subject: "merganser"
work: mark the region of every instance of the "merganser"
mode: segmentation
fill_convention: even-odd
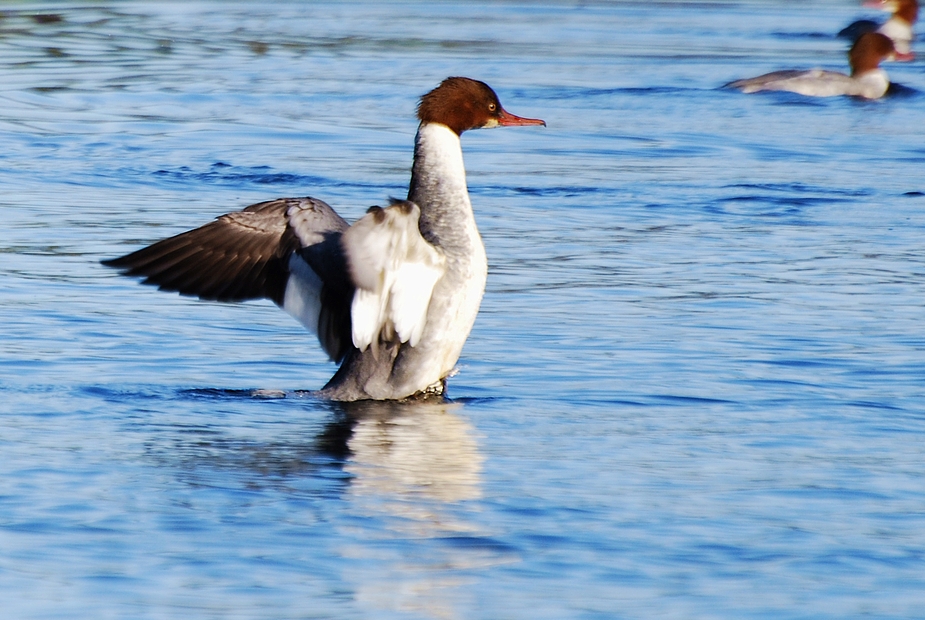
[[[824,97],[842,95],[858,96],[869,99],[881,98],[889,87],[889,80],[885,71],[879,67],[880,61],[893,59],[895,52],[891,39],[881,33],[866,33],[859,38],[849,51],[849,63],[851,67],[851,75],[819,69],[807,70],[790,70],[778,71],[752,78],[737,80],[729,83],[724,86],[741,89],[745,93],[752,93],[762,91],[788,91],[809,96]]]
[[[919,7],[917,0],[865,0],[863,6],[892,12],[891,18],[882,24],[871,20],[859,20],[849,25],[838,33],[839,37],[855,40],[865,33],[870,32],[879,32],[891,38],[896,48],[896,61],[913,61],[915,56],[910,47],[915,37],[913,29],[917,19]]]
[[[518,117],[505,111],[494,91],[486,83],[463,77],[450,77],[421,98],[417,112],[419,120],[408,199],[384,208],[375,206],[351,226],[323,201],[313,198],[285,198],[259,203],[222,216],[201,227],[158,242],[122,257],[101,261],[129,276],[145,276],[143,283],[203,299],[228,302],[268,298],[317,334],[321,345],[332,360],[342,365],[318,395],[338,401],[393,400],[444,393],[446,379],[454,368],[477,315],[486,284],[487,260],[468,194],[460,137],[465,130],[502,126],[546,125],[543,120]]]

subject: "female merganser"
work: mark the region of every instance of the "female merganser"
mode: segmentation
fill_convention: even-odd
[[[917,0],[865,0],[863,6],[892,12],[892,16],[883,24],[870,20],[859,20],[849,25],[838,33],[839,37],[855,40],[865,33],[870,32],[878,32],[891,38],[896,48],[896,61],[910,61],[916,58],[910,47],[915,37],[913,29],[917,19],[919,7]]]
[[[773,90],[794,92],[802,95],[822,97],[845,95],[857,96],[869,99],[874,99],[884,96],[889,86],[889,80],[885,71],[879,68],[880,61],[893,59],[895,52],[892,41],[885,35],[878,33],[866,33],[859,38],[849,51],[849,63],[851,67],[851,75],[819,69],[807,70],[791,70],[777,71],[753,78],[733,81],[724,86],[741,89],[745,93]]]
[[[340,367],[319,395],[341,401],[402,399],[422,394],[442,394],[478,313],[487,278],[487,260],[468,194],[460,138],[465,130],[502,126],[545,125],[543,120],[516,117],[503,109],[495,92],[483,82],[461,77],[450,77],[420,99],[410,188],[407,201],[396,201],[387,208],[373,207],[351,227],[328,204],[313,198],[284,198],[256,204],[222,216],[208,224],[103,263],[169,291],[225,302],[269,298],[316,334],[324,350]]]

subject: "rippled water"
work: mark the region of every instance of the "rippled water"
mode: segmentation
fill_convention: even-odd
[[[882,101],[811,100],[784,93],[748,96],[719,89],[724,82],[780,68],[845,68],[844,44],[829,35],[865,12],[852,1],[785,2],[280,4],[276,3],[4,3],[0,9],[0,275],[0,600],[9,618],[925,618],[925,247],[925,73],[922,61],[886,66],[901,92]],[[98,262],[254,202],[288,194],[320,196],[350,219],[407,188],[416,99],[448,75],[468,75],[492,83],[510,112],[546,119],[549,127],[472,132],[464,136],[469,183],[491,264],[487,295],[444,405],[333,405],[310,396],[333,372],[311,336],[268,302],[221,306],[165,294],[105,270]]]

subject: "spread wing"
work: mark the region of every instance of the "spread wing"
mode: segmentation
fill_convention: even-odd
[[[226,214],[201,227],[158,242],[122,257],[103,261],[104,265],[120,269],[126,275],[144,277],[143,283],[203,299],[228,302],[264,298],[273,300],[317,334],[326,352],[335,360],[341,360],[349,348],[350,336],[349,307],[352,291],[338,238],[349,225],[325,203],[311,198],[286,198],[255,204],[237,212]]]
[[[380,340],[407,342],[414,346],[418,343],[424,330],[427,312],[435,284],[445,272],[446,257],[421,236],[418,225],[421,210],[413,202],[396,202],[387,208],[374,207],[343,234],[342,241],[351,278],[356,287],[351,307],[353,344],[362,351],[371,345],[375,348]]]

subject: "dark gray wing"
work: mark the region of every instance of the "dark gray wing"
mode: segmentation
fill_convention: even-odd
[[[320,294],[322,306],[317,333],[323,347],[334,360],[341,360],[350,344],[350,302],[353,292],[340,245],[340,236],[349,225],[323,201],[307,197],[278,199],[249,206],[241,211],[226,214],[199,228],[163,240],[124,256],[102,261],[104,265],[119,269],[126,275],[144,277],[143,283],[207,300],[228,302],[267,298],[282,306],[290,273],[290,259],[297,252],[318,275],[322,282]]]

